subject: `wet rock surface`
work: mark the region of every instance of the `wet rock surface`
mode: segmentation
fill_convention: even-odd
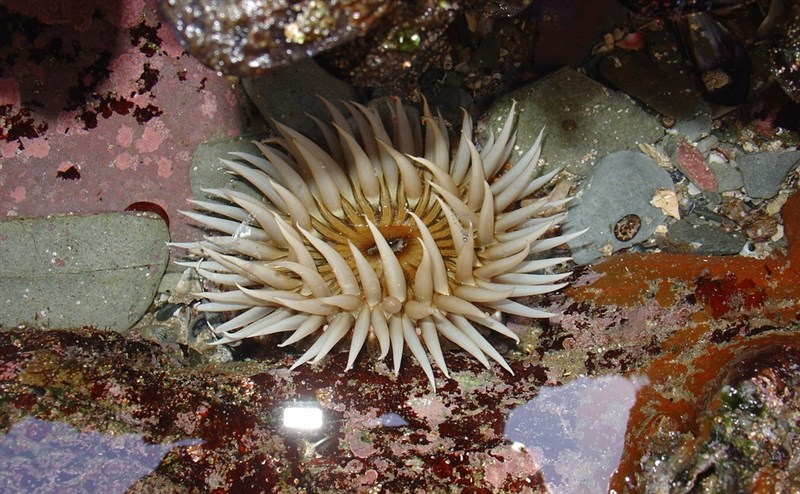
[[[547,489],[573,491],[583,486],[612,486],[619,492],[639,492],[673,474],[646,468],[649,458],[675,455],[667,464],[691,463],[694,449],[679,442],[697,432],[694,420],[703,420],[709,390],[720,389],[728,374],[718,374],[720,362],[757,362],[745,356],[792,344],[798,330],[791,322],[797,310],[796,288],[799,274],[786,257],[763,261],[740,258],[631,254],[612,258],[577,276],[571,289],[549,301],[564,312],[557,320],[531,326],[523,320],[513,321],[531,332],[508,357],[515,375],[483,367],[459,351],[446,351],[452,379],[439,379],[437,394],[432,393],[420,368],[407,363],[396,378],[385,364],[367,355],[345,374],[346,351],[338,352],[318,366],[305,365],[292,372],[287,369],[301,350],[270,351],[257,360],[213,365],[185,344],[157,342],[95,329],[0,332],[0,423],[7,430],[30,426],[30,418],[68,424],[87,433],[85,442],[114,433],[116,446],[139,437],[162,448],[151,452],[133,442],[129,462],[146,465],[144,458],[161,458],[154,470],[135,481],[127,492],[235,491],[240,492],[333,492],[438,490],[443,484],[480,492],[543,492]],[[773,392],[770,413],[752,426],[739,422],[739,434],[752,434],[771,422],[789,426],[773,429],[783,443],[797,441],[798,429],[786,421],[796,413],[792,394]],[[70,454],[64,450],[76,439],[63,431],[40,448],[51,453],[37,459],[42,468],[55,469]],[[738,474],[744,481],[772,463],[760,455]],[[10,455],[8,465],[16,472],[30,473],[30,458]],[[320,425],[312,428],[307,417],[297,429],[292,413],[321,413]],[[735,366],[740,376],[757,375],[763,364],[751,366]],[[671,448],[646,439],[655,433],[672,440]],[[753,276],[765,268],[777,274],[767,283]],[[18,485],[18,476],[3,476],[3,487]],[[99,471],[92,467],[81,480],[86,483]],[[635,377],[609,376],[613,369]],[[622,463],[611,463],[610,450]]]
[[[688,67],[668,39],[668,33],[662,31],[644,31],[647,41],[647,52],[659,54],[652,57],[640,51],[615,50],[611,55],[601,58],[597,63],[597,69],[600,76],[610,84],[655,109],[661,114],[671,118],[681,118],[690,114],[700,98],[689,73]]]
[[[745,189],[750,196],[756,198],[770,198],[777,194],[781,184],[787,172],[797,166],[800,161],[800,151],[788,151],[784,152],[769,152],[746,154],[737,159],[737,164],[742,173]]]
[[[676,252],[689,252],[698,254],[719,255],[732,255],[740,253],[748,240],[742,235],[735,233],[727,232],[720,226],[698,217],[689,216],[671,224],[666,236],[668,243],[673,246]]]
[[[188,170],[193,149],[205,140],[240,135],[252,114],[241,89],[186,54],[158,12],[155,0],[122,2],[19,2],[4,2],[0,7],[0,63],[0,164],[4,178],[0,183],[0,217],[78,213],[85,214],[124,210],[134,203],[149,203],[167,213],[173,240],[193,238],[196,231],[176,211],[185,208],[189,197]]]
[[[275,132],[274,121],[286,125],[321,142],[322,136],[318,127],[308,115],[320,116],[327,113],[321,97],[345,110],[340,101],[355,101],[359,99],[354,88],[345,82],[332,76],[329,72],[325,71],[314,60],[305,60],[258,78],[249,78],[242,81],[243,87],[266,121]]]
[[[716,180],[718,192],[727,192],[739,190],[744,186],[743,177],[735,162],[710,161],[708,165]]]
[[[748,352],[743,352],[743,365],[728,366],[725,373],[730,376],[709,399],[709,412],[697,422],[698,440],[694,443],[681,443],[672,441],[664,435],[655,439],[659,446],[643,462],[643,467],[653,472],[652,487],[656,489],[679,486],[710,491],[732,491],[747,486],[751,492],[791,490],[800,480],[800,474],[794,464],[798,433],[797,425],[800,411],[797,391],[800,351],[793,338],[772,338],[761,341]],[[671,444],[678,448],[679,455],[660,449]],[[669,460],[661,463],[655,458],[666,453]]]
[[[230,154],[234,152],[249,153],[257,156],[261,153],[252,141],[263,139],[264,135],[246,135],[232,139],[221,139],[205,142],[199,145],[192,156],[192,166],[189,173],[192,195],[194,199],[208,199],[215,196],[204,191],[203,189],[210,189],[227,188],[244,191],[251,194],[258,194],[249,183],[229,173],[220,160],[236,158]],[[184,209],[189,208],[189,203]]]
[[[663,211],[650,203],[659,190],[672,191],[673,185],[668,173],[657,165],[654,160],[641,153],[628,151],[620,151],[604,157],[584,180],[570,209],[570,215],[564,228],[565,232],[574,232],[589,228],[586,233],[568,243],[574,260],[579,264],[586,264],[600,257],[641,242],[650,237],[666,217]]]
[[[692,113],[685,117],[677,120],[675,124],[668,132],[681,136],[688,141],[693,142],[697,141],[711,134],[713,121],[711,113],[711,108],[704,102],[698,102]]]
[[[492,107],[487,118],[490,130],[496,133],[508,113],[512,100],[516,101],[519,109],[517,146],[520,151],[512,156],[512,161],[533,144],[540,131],[545,127],[547,135],[542,154],[546,172],[559,167],[581,176],[586,174],[597,162],[611,152],[634,149],[641,143],[653,143],[663,135],[663,127],[639,108],[627,97],[608,88],[571,69],[564,69],[507,95]]]
[[[300,60],[364,34],[387,11],[382,1],[362,0],[351,2],[299,2],[291,5],[278,1],[253,2],[245,4],[215,0],[169,0],[162,3],[162,9],[191,53],[213,69],[233,76],[250,76],[262,74],[268,70]]]
[[[90,325],[123,331],[134,325],[150,306],[169,259],[167,227],[163,219],[155,215],[128,213],[111,213],[91,216],[57,216],[41,219],[15,219],[0,221],[0,299],[4,307],[0,316],[0,326],[67,327]]]

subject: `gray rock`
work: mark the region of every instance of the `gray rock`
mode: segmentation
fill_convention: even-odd
[[[718,225],[696,216],[689,216],[671,225],[667,233],[667,240],[678,252],[711,255],[731,255],[738,254],[747,242],[747,238],[739,233],[725,231]]]
[[[192,167],[190,171],[190,183],[193,197],[197,199],[206,199],[213,197],[201,190],[208,188],[227,188],[247,193],[259,197],[260,195],[254,187],[237,175],[231,174],[221,162],[221,158],[233,160],[239,160],[230,152],[244,152],[258,156],[262,156],[261,152],[251,141],[260,139],[264,136],[243,136],[235,139],[222,139],[205,142],[199,145],[192,158]]]
[[[744,155],[737,158],[737,165],[743,176],[745,190],[750,197],[757,198],[769,198],[775,196],[779,191],[782,182],[787,173],[797,165],[800,160],[800,151],[794,150],[793,151],[771,152],[763,152]]]
[[[351,85],[332,76],[311,59],[306,59],[256,79],[243,79],[242,83],[245,90],[266,120],[272,125],[274,120],[284,124],[320,142],[321,134],[317,126],[307,114],[313,115],[324,120],[328,120],[329,113],[319,97],[323,97],[335,104],[343,111],[346,111],[340,100],[357,100],[357,93]]]
[[[105,213],[89,216],[61,216],[0,221],[0,302],[4,305],[0,315],[0,326],[68,327],[91,326],[124,331],[139,320],[151,303],[168,261],[168,230],[163,220],[155,215],[126,213]]]
[[[671,131],[683,137],[690,142],[694,142],[710,134],[712,123],[711,110],[705,102],[701,101],[695,107],[693,111],[689,116],[679,119],[675,124]]]
[[[493,131],[497,134],[508,113],[512,100],[517,101],[519,111],[516,149],[511,158],[512,163],[530,147],[544,126],[546,135],[543,147],[542,157],[545,161],[545,172],[560,167],[579,175],[585,175],[594,165],[598,159],[612,152],[627,149],[636,149],[639,143],[655,143],[664,133],[663,127],[625,95],[614,91],[571,69],[566,68],[509,94],[492,107],[489,114],[489,121]]]
[[[650,201],[659,189],[673,190],[673,184],[668,173],[649,157],[641,153],[628,151],[620,151],[604,157],[585,179],[577,193],[564,228],[565,234],[589,227],[589,231],[568,243],[576,264],[586,264],[608,253],[640,243],[652,235],[659,224],[663,222],[666,216],[661,210],[651,205]],[[614,227],[629,214],[637,216],[641,225],[637,233],[627,240],[620,240],[614,236]]]
[[[651,32],[647,34],[647,50],[637,51],[616,50],[609,56],[600,58],[597,65],[600,75],[610,84],[655,110],[660,114],[670,118],[682,118],[692,113],[699,98],[696,84],[685,70],[678,70],[684,63],[680,58],[680,54],[675,48],[674,35],[663,29],[660,33]],[[656,57],[650,55],[646,52],[660,54]]]
[[[675,152],[680,144],[683,140],[683,138],[674,133],[667,133],[660,142],[660,146],[664,152],[668,156],[672,156]]]
[[[741,172],[738,169],[733,163],[719,163],[711,161],[708,164],[712,171],[717,181],[717,192],[723,192],[737,190],[742,188],[744,184]]]

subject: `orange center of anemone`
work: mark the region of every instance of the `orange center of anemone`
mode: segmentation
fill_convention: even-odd
[[[456,256],[449,226],[440,206],[431,196],[427,186],[426,193],[415,207],[409,208],[407,204],[398,204],[396,200],[389,200],[375,208],[368,207],[360,201],[357,207],[345,208],[348,220],[343,220],[324,214],[328,222],[315,222],[314,226],[328,244],[333,246],[348,263],[354,273],[358,276],[354,260],[348,244],[352,243],[369,262],[379,277],[383,276],[383,267],[379,251],[374,238],[364,218],[369,218],[375,225],[389,245],[400,263],[407,285],[412,286],[423,255],[420,232],[410,213],[416,213],[424,223],[433,237],[446,265],[454,265]],[[333,288],[333,275],[321,257],[318,261],[318,270],[330,281]]]

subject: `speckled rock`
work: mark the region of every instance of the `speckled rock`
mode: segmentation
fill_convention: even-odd
[[[765,152],[743,155],[737,159],[737,164],[742,174],[746,193],[753,198],[769,198],[778,193],[781,184],[786,174],[800,162],[800,151],[769,152]]]
[[[0,4],[0,54],[0,174],[0,217],[41,217],[53,214],[85,214],[124,210],[133,203],[152,203],[167,213],[172,240],[188,240],[197,234],[188,221],[176,213],[185,207],[189,192],[189,170],[192,150],[206,140],[240,135],[248,118],[240,102],[245,99],[241,86],[221,76],[187,55],[158,11],[156,0],[97,1],[77,2],[62,0],[35,2],[17,0]]]
[[[94,326],[124,331],[136,323],[150,305],[168,260],[167,242],[169,238],[166,223],[159,217],[147,214],[107,213],[89,216],[56,216],[47,218],[17,219],[0,222],[0,300],[4,307],[0,314],[0,326],[12,327],[23,324],[38,327]]]
[[[747,237],[735,232],[727,232],[717,225],[695,216],[690,216],[671,224],[667,233],[667,240],[678,252],[689,252],[697,254],[720,255],[729,255],[738,254],[747,242]]]
[[[663,211],[653,206],[650,202],[659,189],[674,190],[669,174],[649,157],[641,153],[628,151],[621,151],[609,155],[602,159],[586,178],[577,193],[564,228],[565,234],[588,228],[587,232],[568,243],[576,264],[586,264],[602,256],[636,244],[650,237],[666,216]],[[634,229],[638,222],[639,229]]]
[[[497,132],[504,122],[512,100],[517,101],[519,112],[516,152],[511,157],[512,162],[532,145],[543,126],[546,132],[542,157],[545,161],[545,170],[562,167],[573,173],[584,175],[594,166],[598,159],[612,152],[627,149],[636,149],[639,143],[654,143],[665,133],[662,126],[627,97],[608,88],[571,69],[566,68],[509,94],[491,108],[488,121],[492,131]]]
[[[644,29],[640,31],[644,36],[648,50],[615,50],[598,61],[597,68],[601,76],[611,84],[665,116],[673,118],[682,118],[692,113],[693,108],[699,99],[699,94],[687,70],[678,70],[682,64],[680,52],[675,46],[675,38],[668,29],[655,27],[654,29]]]

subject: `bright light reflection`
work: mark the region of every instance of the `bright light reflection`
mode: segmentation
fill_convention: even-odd
[[[629,413],[636,400],[637,393],[648,381],[646,377],[603,376],[595,378],[580,378],[563,386],[543,387],[536,397],[510,412],[506,422],[505,437],[512,442],[512,448],[518,451],[523,449],[529,452],[542,473],[549,492],[553,494],[570,494],[580,492],[607,492],[609,479],[618,465],[622,454]]]
[[[323,425],[323,412],[321,408],[314,406],[302,405],[304,406],[287,406],[283,412],[283,426],[289,429],[304,430],[313,430],[320,429]]]

